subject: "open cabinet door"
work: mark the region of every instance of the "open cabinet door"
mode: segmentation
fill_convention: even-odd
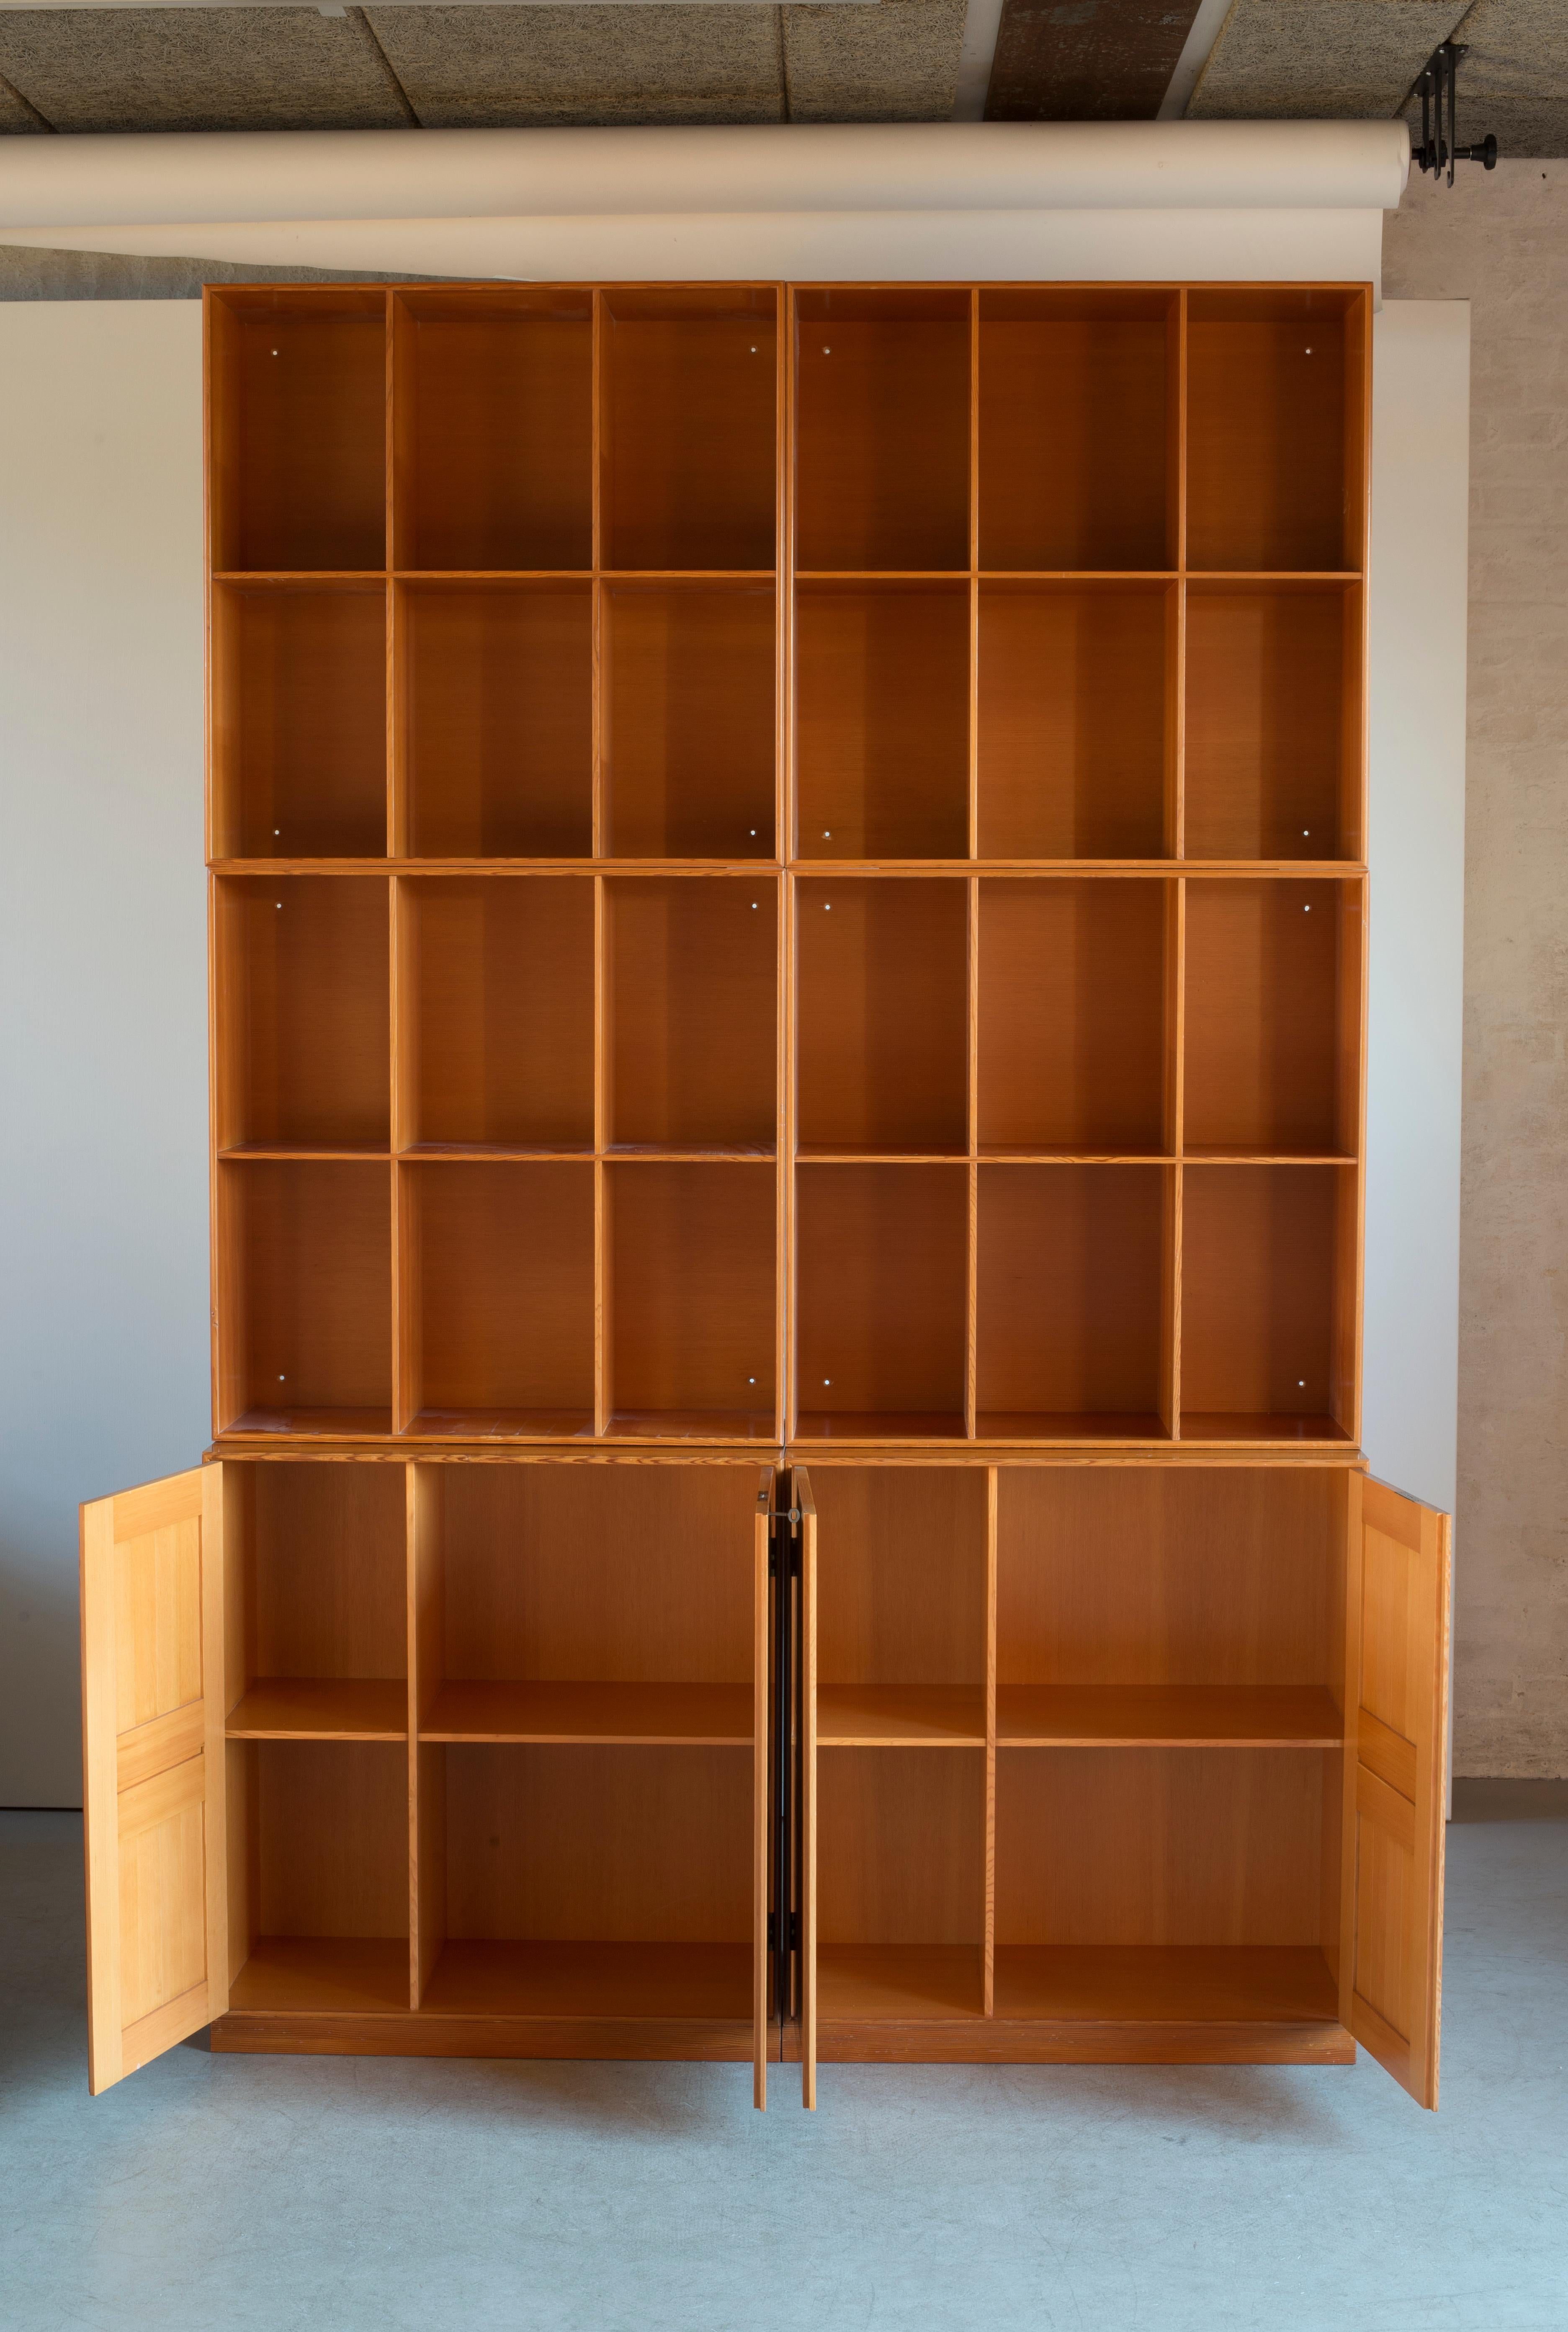
[[[224,2012],[228,2002],[225,1840],[221,1465],[212,1464],[81,1507],[81,1580],[91,2090],[96,2095]]]
[[[815,2110],[817,2100],[817,1523],[808,1475],[804,1467],[794,1468],[792,1505],[799,1517],[800,1548],[798,1773],[799,1777],[799,1924],[798,1945],[799,2020],[803,2107]]]
[[[762,1469],[756,1505],[753,1543],[753,1896],[752,1907],[754,2106],[766,2108],[768,2051],[770,2030],[769,1993],[770,1773],[770,1560],[775,1484],[774,1469]]]
[[[1352,1578],[1359,1552],[1359,1646],[1352,1673],[1360,1679],[1346,1716],[1354,1751],[1347,1783],[1349,1840],[1348,2024],[1355,2036],[1423,2107],[1437,2107],[1439,2081],[1450,1544],[1450,1518],[1374,1481],[1352,1479]]]

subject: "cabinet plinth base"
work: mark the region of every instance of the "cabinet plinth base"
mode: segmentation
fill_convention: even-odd
[[[751,2061],[751,2022],[728,2019],[523,2017],[483,2015],[440,2015],[425,2012],[394,2014],[231,2012],[210,2026],[210,2048],[219,2053],[619,2060]]]
[[[1338,2021],[1014,2020],[966,2018],[961,2020],[908,2021],[872,2019],[818,2023],[817,2055],[819,2062],[873,2063],[972,2063],[1208,2065],[1247,2064],[1350,2065],[1356,2061],[1356,2041]],[[783,2056],[787,2062],[799,2061],[799,2028],[791,2024],[783,2031]]]

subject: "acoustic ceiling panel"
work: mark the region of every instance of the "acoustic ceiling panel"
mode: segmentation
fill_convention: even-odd
[[[566,6],[369,8],[368,17],[421,123],[427,127],[741,123],[778,121],[785,118],[777,12],[758,6]]]
[[[986,108],[988,120],[1152,119],[1159,110],[1197,12],[1198,0],[1070,0],[1070,5],[1054,5],[1054,0],[1004,0]]]
[[[72,132],[399,127],[407,121],[395,86],[363,24],[355,17],[324,18],[316,8],[0,10],[0,72],[57,131]],[[36,126],[0,117],[0,129]]]
[[[1193,119],[1391,118],[1399,114],[1412,82],[1434,48],[1450,34],[1465,12],[1461,0],[1236,0],[1186,109]]]
[[[965,0],[881,0],[880,6],[789,6],[781,10],[789,119],[808,122],[910,122],[947,120],[953,111],[966,11]]]

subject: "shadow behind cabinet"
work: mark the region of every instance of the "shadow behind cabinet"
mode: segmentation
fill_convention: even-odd
[[[93,2090],[210,2022],[215,2049],[723,2059],[798,2062],[808,2105],[820,2060],[1348,2062],[1360,2040],[1425,2105],[1437,2103],[1448,1524],[1366,1477],[1358,1450],[1365,982],[1364,684],[1368,295],[1365,287],[230,287],[208,293],[215,1443],[203,1467],[84,1507],[81,1574]]]

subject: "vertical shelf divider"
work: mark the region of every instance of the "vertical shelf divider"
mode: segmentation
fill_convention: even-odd
[[[412,903],[399,877],[389,878],[390,1204],[392,1254],[393,1431],[398,1435],[407,1430],[418,1408],[416,1284],[402,1155],[409,1144],[413,1118],[417,1037],[415,1026],[415,943],[412,934]]]
[[[797,879],[793,869],[798,852],[796,672],[795,633],[796,601],[797,407],[796,356],[798,331],[795,290],[781,288],[779,361],[781,386],[779,463],[780,497],[776,548],[779,607],[778,712],[779,743],[777,851],[779,866],[779,1165],[782,1198],[779,1268],[779,1424],[783,1442],[789,1443],[797,1432],[798,1396],[796,1372],[798,1287],[796,1265],[798,1068],[798,1020]]]
[[[406,1461],[403,1467],[405,1488],[405,1582],[408,1848],[407,1856],[410,2010],[417,2011],[423,1996],[425,1971],[421,1901],[419,1775],[419,1727],[422,1695],[419,1673],[419,1516],[417,1512],[420,1468]]]
[[[1162,1280],[1162,1397],[1166,1431],[1173,1441],[1181,1438],[1181,1343],[1186,979],[1186,880],[1180,876],[1167,887],[1167,943],[1166,1147],[1175,1162],[1169,1173]]]
[[[994,2013],[995,1929],[995,1868],[998,1663],[997,1641],[999,1468],[991,1464],[987,1469],[985,1704],[984,1849],[983,1965],[983,2014],[990,2019]]]
[[[593,1104],[594,1306],[594,1436],[601,1438],[608,1430],[611,1402],[608,1201],[605,1161],[607,1136],[608,940],[605,884],[601,874],[593,876],[594,911]],[[605,534],[604,364],[605,302],[601,290],[592,293],[591,415],[591,851],[596,863],[606,855],[605,698],[606,691],[602,574]]]

